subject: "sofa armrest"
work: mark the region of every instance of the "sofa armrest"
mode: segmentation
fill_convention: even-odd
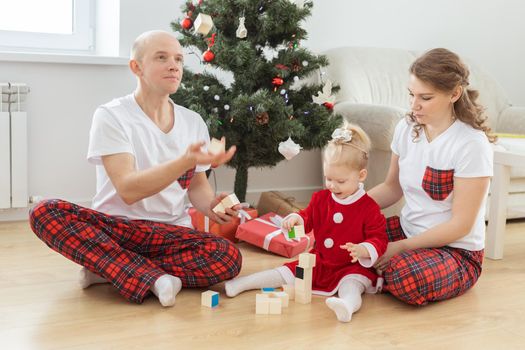
[[[403,118],[406,114],[406,110],[396,107],[367,104],[358,104],[350,102],[340,102],[335,105],[334,111],[339,114],[347,121],[361,126],[371,139],[373,148],[385,151],[390,151],[390,146],[393,136],[395,128],[399,120]]]
[[[525,134],[525,107],[512,106],[503,110],[499,117],[495,132],[503,133],[520,134]]]

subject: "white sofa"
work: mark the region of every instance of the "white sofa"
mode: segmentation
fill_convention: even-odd
[[[401,49],[344,47],[322,52],[328,57],[330,64],[325,70],[325,76],[341,86],[334,109],[348,120],[361,126],[370,136],[373,143],[373,149],[370,156],[369,176],[365,185],[370,188],[384,180],[390,161],[390,144],[395,126],[399,120],[404,117],[409,107],[407,87],[410,65],[419,53]],[[501,86],[493,79],[466,59],[471,73],[470,80],[471,86],[480,92],[479,102],[486,108],[490,126],[495,132],[502,133],[525,134],[525,107],[512,106]],[[507,214],[507,218],[523,217],[525,212],[513,212],[512,207],[525,205],[525,167],[511,169],[511,179]],[[525,138],[523,139],[500,139],[499,143],[508,150],[525,154]],[[385,211],[385,215],[392,215],[399,211],[401,203]]]

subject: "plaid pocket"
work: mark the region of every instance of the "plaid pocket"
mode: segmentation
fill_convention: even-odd
[[[179,183],[182,189],[187,189],[189,186],[191,182],[191,180],[194,175],[195,171],[195,167],[189,170],[176,180],[179,182]]]
[[[453,189],[454,173],[454,169],[446,170],[435,169],[431,167],[427,166],[423,178],[422,183],[422,187],[424,190],[432,199],[440,201],[445,200],[452,191]]]

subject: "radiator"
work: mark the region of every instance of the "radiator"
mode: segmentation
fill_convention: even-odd
[[[0,209],[11,208],[23,208],[28,206],[28,148],[27,125],[27,114],[24,110],[25,108],[24,103],[29,90],[26,84],[18,83],[0,83],[1,92],[0,109]]]

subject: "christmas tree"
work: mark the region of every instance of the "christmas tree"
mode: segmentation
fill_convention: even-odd
[[[301,22],[311,14],[312,3],[301,0],[199,0],[198,3],[188,2],[181,7],[185,16],[172,23],[173,29],[180,33],[180,42],[185,49],[198,54],[205,69],[198,74],[185,68],[183,83],[177,93],[172,96],[174,101],[199,113],[207,123],[211,136],[218,138],[226,136],[227,146],[237,145],[237,153],[227,165],[236,169],[234,191],[240,200],[244,202],[247,188],[248,171],[249,167],[271,167],[284,159],[283,154],[289,159],[299,151],[299,144],[302,149],[320,148],[324,146],[331,137],[331,133],[341,122],[341,117],[332,112],[334,101],[329,80],[323,81],[321,68],[328,64],[326,57],[313,54],[300,46],[301,40],[305,39],[307,34],[300,26]],[[319,74],[321,78],[320,84],[305,84],[311,74]],[[234,81],[229,83],[213,74],[211,70],[223,75],[230,74]]]

